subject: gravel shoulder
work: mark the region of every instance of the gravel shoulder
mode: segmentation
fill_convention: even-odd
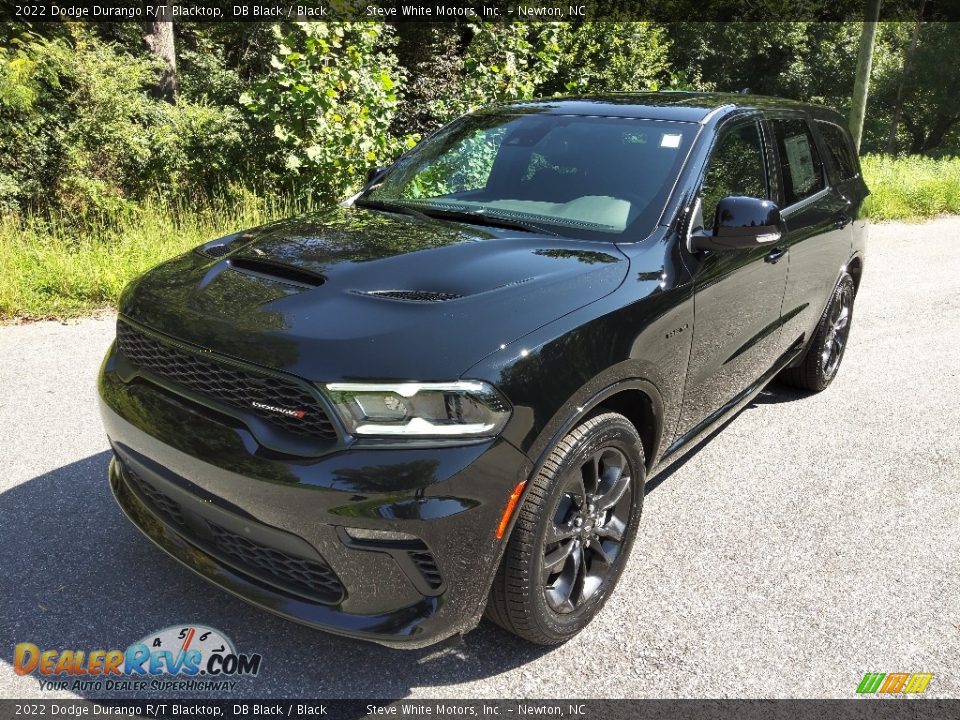
[[[402,652],[310,631],[254,609],[209,585],[162,554],[124,520],[104,481],[109,452],[97,410],[94,376],[113,334],[112,316],[63,324],[46,322],[0,328],[0,579],[0,698],[73,697],[75,692],[41,692],[35,679],[12,672],[12,646],[28,640],[46,648],[121,648],[155,630],[185,622],[205,623],[230,635],[240,650],[264,655],[261,675],[240,684],[234,694],[255,697],[495,698],[500,697],[851,697],[864,672],[933,672],[927,696],[960,698],[960,251],[960,218],[952,216],[917,225],[874,225],[848,351],[838,379],[826,393],[807,397],[775,384],[649,493],[635,550],[616,593],[596,621],[572,642],[558,649],[531,648],[485,622],[458,647]]]

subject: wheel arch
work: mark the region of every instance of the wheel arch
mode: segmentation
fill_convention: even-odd
[[[858,254],[854,254],[850,259],[846,265],[846,270],[851,276],[854,282],[855,289],[855,293],[859,291],[860,284],[863,270],[863,258]]]
[[[626,378],[610,384],[585,399],[580,400],[575,409],[551,435],[536,460],[531,477],[536,475],[556,444],[583,420],[604,411],[621,413],[634,425],[643,442],[646,470],[652,470],[662,440],[664,420],[664,409],[662,397],[656,387],[649,380],[638,378]]]
[[[643,389],[636,387],[620,388],[596,404],[590,413],[577,420],[574,426],[588,417],[607,411],[619,413],[628,419],[640,435],[644,450],[644,461],[647,473],[653,469],[655,459],[658,455],[658,450],[662,432],[662,419],[654,409],[654,399]]]
[[[537,457],[528,477],[528,481],[515,507],[521,507],[530,489],[529,480],[537,476],[556,444],[583,420],[605,411],[617,412],[623,415],[634,425],[642,441],[645,455],[645,469],[648,474],[655,466],[663,442],[664,420],[664,405],[660,393],[654,384],[643,378],[628,378],[612,383],[575,405],[575,409],[550,436]],[[501,542],[503,546],[507,544],[515,526],[517,514],[515,510]],[[573,402],[578,402],[575,395]]]

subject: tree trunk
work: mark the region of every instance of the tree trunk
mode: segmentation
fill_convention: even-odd
[[[859,153],[862,136],[865,115],[876,30],[876,25],[880,8],[880,0],[869,0],[866,13],[866,17],[861,35],[849,123],[856,149]]]
[[[895,102],[892,112],[890,129],[888,136],[886,150],[888,154],[894,154],[896,150],[896,137],[901,113],[906,82],[909,74],[911,61],[916,49],[923,20],[923,14],[926,0],[921,0],[919,14],[912,36],[910,44],[904,56],[903,66],[898,85]]]
[[[936,119],[925,138],[919,152],[926,153],[937,148],[942,145],[946,136],[958,121],[958,117],[954,115],[948,115],[938,114]]]
[[[171,0],[165,0],[152,5],[160,11],[156,17],[144,23],[144,42],[149,51],[160,61],[161,65],[157,83],[154,89],[155,96],[164,100],[171,104],[175,104],[178,90],[178,82],[176,72],[176,58],[174,34],[174,29],[172,19]]]

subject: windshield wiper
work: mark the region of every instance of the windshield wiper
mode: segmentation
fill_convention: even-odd
[[[518,230],[526,232],[553,235],[559,234],[546,229],[538,225],[520,220],[510,219],[485,213],[481,210],[466,210],[439,208],[432,206],[418,208],[402,203],[363,198],[353,202],[357,207],[409,215],[423,219],[444,219],[467,222],[472,224]]]
[[[552,235],[556,236],[558,233],[546,229],[536,224],[486,213],[481,210],[463,210],[439,208],[431,206],[420,209],[422,213],[430,217],[461,221],[473,224],[519,230],[526,232]]]
[[[424,220],[430,219],[426,214],[417,209],[401,203],[388,202],[370,199],[359,199],[352,204],[359,207],[393,213],[409,215]]]

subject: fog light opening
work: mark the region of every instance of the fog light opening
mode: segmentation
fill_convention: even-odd
[[[420,541],[417,536],[405,532],[361,528],[345,527],[344,530],[349,537],[355,540],[398,542]]]

